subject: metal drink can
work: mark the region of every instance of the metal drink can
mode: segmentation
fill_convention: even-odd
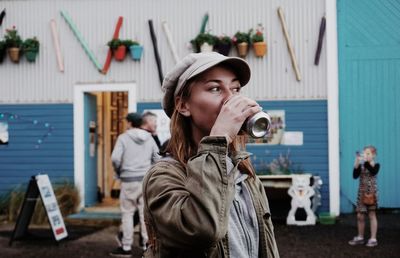
[[[242,128],[247,134],[253,138],[261,138],[265,136],[265,135],[269,133],[271,126],[271,120],[270,115],[263,111],[260,111],[246,120]]]

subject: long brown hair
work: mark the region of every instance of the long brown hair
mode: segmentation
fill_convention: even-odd
[[[165,149],[164,154],[168,153],[185,167],[188,160],[197,153],[197,144],[193,140],[191,128],[191,119],[180,114],[176,107],[171,117],[170,126],[171,137]],[[238,135],[229,146],[230,153],[234,154],[239,151],[245,149],[246,135]],[[196,76],[188,81],[179,94],[180,102],[186,101],[190,96],[193,83],[198,76]],[[254,175],[254,171],[249,158],[247,158],[239,163],[238,167],[241,172],[248,174],[253,177]],[[175,106],[178,104],[176,100]]]

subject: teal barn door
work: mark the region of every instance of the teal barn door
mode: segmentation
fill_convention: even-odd
[[[84,139],[85,151],[84,149],[85,157],[85,167],[84,177],[85,183],[84,185],[85,189],[85,206],[88,207],[96,204],[97,200],[97,129],[97,101],[96,96],[89,93],[85,93],[84,96]]]
[[[377,161],[382,165],[378,176],[379,206],[385,208],[400,208],[400,175],[399,171],[400,143],[400,0],[353,0],[349,1],[337,0],[338,15],[339,59],[339,103],[340,125],[340,163],[341,213],[352,212],[356,199],[358,180],[352,179],[352,171],[356,150],[362,151],[363,146],[372,144],[376,147],[378,152]]]

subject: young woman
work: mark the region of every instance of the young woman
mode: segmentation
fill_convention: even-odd
[[[243,151],[244,145],[243,135],[238,135],[245,120],[262,109],[255,101],[241,95],[239,90],[250,80],[250,68],[246,62],[238,58],[228,57],[215,53],[189,54],[167,75],[163,83],[164,92],[163,107],[166,113],[171,119],[171,136],[166,151],[166,156],[152,167],[145,177],[143,184],[145,207],[145,219],[149,237],[149,246],[143,257],[279,257],[273,230],[268,203],[263,186],[256,176],[248,159],[249,154]]]
[[[357,214],[357,221],[358,235],[348,242],[351,245],[357,245],[364,244],[365,216],[368,212],[370,223],[370,238],[365,245],[368,247],[373,247],[378,245],[377,238],[376,239],[378,225],[376,216],[377,202],[377,183],[376,179],[379,171],[380,165],[379,163],[375,163],[376,149],[374,146],[366,146],[364,149],[363,157],[357,153],[354,165],[353,174],[354,179],[360,179],[359,184],[356,210]],[[372,203],[366,203],[363,196],[366,194],[373,196]]]

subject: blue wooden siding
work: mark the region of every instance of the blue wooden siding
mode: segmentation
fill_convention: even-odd
[[[286,131],[303,131],[303,146],[267,145],[248,145],[247,150],[253,153],[252,160],[254,166],[259,174],[266,169],[266,165],[281,154],[285,155],[288,151],[290,154],[290,158],[293,162],[295,168],[299,167],[303,172],[307,172],[321,177],[323,181],[323,185],[321,190],[322,200],[322,204],[321,211],[329,211],[329,184],[328,161],[328,142],[327,119],[327,102],[323,100],[316,101],[259,101],[259,103],[265,110],[285,110],[285,115]],[[138,112],[143,112],[144,109],[161,109],[160,103],[138,103]]]
[[[400,100],[400,74],[400,26],[400,2],[392,0],[386,1],[375,0],[365,1],[360,0],[346,1],[338,0],[339,58],[340,138],[341,202],[341,212],[351,212],[355,203],[358,186],[358,180],[352,180],[352,169],[356,151],[370,144],[374,145],[378,151],[377,161],[381,164],[381,169],[378,175],[379,207],[394,208],[400,207],[400,190],[398,186],[400,175],[397,170],[397,158],[400,151]]]
[[[273,159],[277,158],[280,154],[285,155],[289,152],[289,156],[293,163],[294,168],[311,174],[320,176],[323,181],[323,184],[321,189],[322,205],[319,210],[322,211],[329,211],[329,184],[328,161],[328,140],[327,117],[327,102],[324,100],[318,100],[316,101],[259,101],[259,104],[266,110],[285,110],[285,117],[286,131],[299,131],[303,132],[303,145],[299,146],[281,145],[248,145],[247,150],[253,153],[252,162],[258,172],[264,171],[266,167]]]
[[[52,183],[61,182],[67,180],[73,183],[73,108],[72,104],[33,104],[25,105],[0,105],[0,122],[8,121],[9,141],[9,145],[0,145],[0,195],[4,194],[15,187],[27,184],[31,176],[40,173],[48,174]],[[42,140],[42,144],[38,144],[38,140]],[[50,132],[50,136],[46,134]]]

